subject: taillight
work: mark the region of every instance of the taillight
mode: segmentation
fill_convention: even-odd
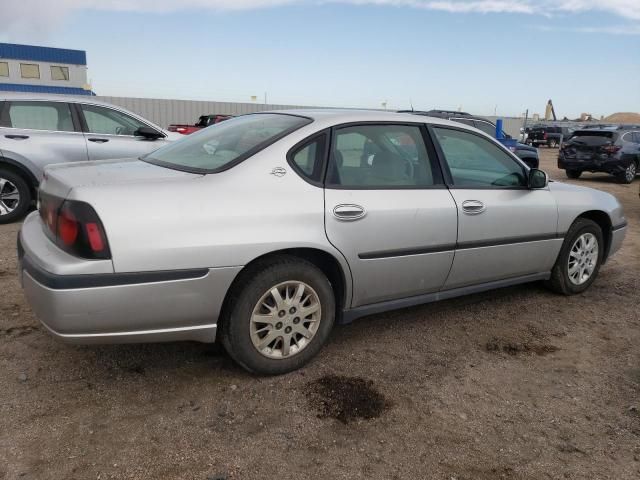
[[[40,193],[39,209],[42,220],[46,227],[45,231],[58,247],[67,252],[76,256],[89,259],[107,259],[111,258],[104,228],[95,210],[88,203],[70,200],[63,200],[57,197],[46,194]]]
[[[546,140],[548,137],[547,133],[546,132],[543,134],[543,138]]]
[[[620,150],[621,148],[621,146],[613,145],[608,145],[601,147],[601,150],[606,153],[609,154],[614,154]]]
[[[187,128],[183,127],[177,127],[176,130],[176,132],[183,134],[185,134],[186,131],[187,133]]]

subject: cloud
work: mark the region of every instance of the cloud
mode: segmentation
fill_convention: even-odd
[[[112,11],[168,13],[178,11],[232,11],[271,8],[296,5],[346,4],[364,6],[387,6],[401,8],[409,8],[448,12],[454,14],[467,14],[471,13],[494,14],[508,13],[513,14],[540,15],[575,14],[587,12],[599,12],[612,14],[629,20],[640,20],[640,0],[54,0],[1,0],[3,25],[9,33],[32,30],[36,33],[49,30],[60,24],[69,14],[79,11]],[[600,28],[603,33],[607,33],[608,27],[596,27],[593,32]]]
[[[616,25],[590,26],[566,28],[544,25],[537,25],[533,27],[538,30],[550,32],[570,32],[574,33],[597,34],[622,35],[640,35],[640,25],[634,24],[628,25]]]

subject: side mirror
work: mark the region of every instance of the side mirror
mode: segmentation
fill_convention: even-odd
[[[162,133],[150,127],[139,127],[134,133],[135,136],[140,136],[150,140],[154,140],[165,137]]]
[[[544,171],[534,168],[529,171],[528,186],[531,189],[539,189],[547,187],[548,183],[548,175]]]

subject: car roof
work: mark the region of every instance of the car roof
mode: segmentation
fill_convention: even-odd
[[[55,94],[37,93],[15,92],[0,92],[0,101],[20,100],[41,101],[57,101],[79,103],[88,103],[100,105],[111,106],[113,107],[114,105],[104,101],[100,100],[95,96],[91,95],[71,95]]]
[[[310,118],[316,122],[325,123],[329,126],[344,123],[367,122],[389,122],[400,123],[404,122],[415,123],[425,123],[438,124],[446,126],[453,126],[457,128],[465,127],[475,131],[481,131],[474,128],[468,127],[457,122],[435,117],[428,117],[428,119],[417,119],[415,114],[409,113],[400,113],[392,111],[370,110],[342,109],[328,109],[301,109],[279,110],[260,112],[255,112],[259,114],[268,113],[274,113],[301,116]]]

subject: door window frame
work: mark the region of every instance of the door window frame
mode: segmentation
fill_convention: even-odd
[[[117,108],[107,105],[97,104],[86,102],[76,102],[71,105],[75,109],[80,120],[81,130],[83,133],[92,135],[113,137],[126,138],[145,139],[141,136],[113,134],[107,133],[98,133],[90,131],[83,111],[82,106],[86,106],[99,108],[103,108],[114,111],[120,114],[131,118],[153,129],[163,136],[162,138],[167,138],[166,134],[156,126],[152,125],[140,118],[132,115]]]
[[[82,134],[81,122],[79,118],[72,102],[61,100],[50,99],[45,100],[37,99],[13,99],[0,102],[0,129],[25,130],[37,132],[73,134]],[[28,102],[37,103],[47,103],[66,104],[70,110],[74,131],[25,128],[4,126],[3,124],[9,124],[11,120],[7,120],[9,116],[9,111],[11,104],[17,102],[24,103]]]
[[[421,190],[446,189],[445,177],[433,142],[424,122],[392,121],[357,121],[333,125],[330,129],[329,147],[327,150],[324,160],[322,180],[322,184],[325,189],[340,190]],[[327,176],[331,152],[333,151],[337,136],[336,134],[337,130],[359,126],[403,126],[418,127],[426,150],[432,173],[434,184],[417,186],[408,185],[371,186],[363,185],[359,186],[339,185],[331,184],[327,183]]]
[[[525,178],[528,176],[529,168],[525,163],[502,144],[493,138],[489,138],[483,133],[478,133],[467,129],[454,126],[431,123],[426,125],[428,131],[432,139],[443,175],[446,187],[450,189],[467,190],[530,190],[529,185],[517,186],[483,185],[477,185],[471,186],[455,184],[444,153],[435,133],[434,128],[439,128],[457,131],[476,136],[482,140],[490,142],[504,152],[518,165],[522,168]]]

